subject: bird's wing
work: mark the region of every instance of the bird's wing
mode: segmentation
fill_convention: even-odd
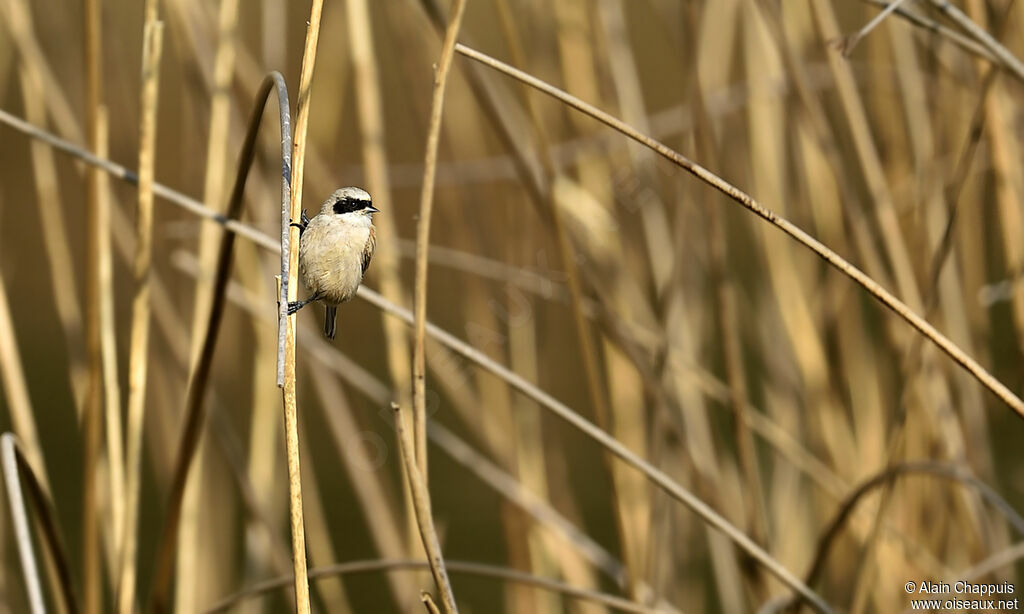
[[[371,226],[368,240],[364,248],[362,255],[362,270],[364,275],[369,266],[375,250],[376,237],[375,236],[375,230],[373,226]]]

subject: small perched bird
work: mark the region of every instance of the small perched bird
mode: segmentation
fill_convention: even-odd
[[[375,248],[375,229],[372,223],[372,214],[379,211],[372,204],[370,195],[358,187],[346,187],[334,191],[323,203],[319,213],[308,221],[304,216],[301,224],[292,223],[300,228],[299,267],[303,283],[311,294],[307,299],[289,303],[287,313],[292,314],[311,302],[320,300],[326,307],[324,334],[331,339],[335,338],[337,306],[354,296],[371,261]]]

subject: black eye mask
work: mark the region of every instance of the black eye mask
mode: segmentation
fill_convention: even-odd
[[[370,202],[366,200],[347,197],[343,197],[334,202],[333,209],[336,214],[340,214],[363,210],[364,209],[370,206]]]

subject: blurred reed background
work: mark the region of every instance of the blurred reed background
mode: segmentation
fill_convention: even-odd
[[[1013,509],[1024,504],[1021,419],[934,345],[811,252],[658,155],[563,104],[457,54],[444,108],[431,239],[427,319],[562,401],[703,500],[839,611],[892,613],[910,607],[905,581],[1015,581],[1024,523]],[[459,40],[578,96],[709,168],[845,257],[927,319],[1013,391],[1024,385],[1024,192],[1021,111],[1024,8],[1013,1],[909,2],[858,41],[851,36],[880,13],[883,3],[819,0],[558,0],[469,0]],[[52,493],[77,595],[87,612],[115,610],[124,520],[132,505],[125,484],[137,188],[101,175],[6,126],[0,128],[0,427],[18,433],[30,463]],[[426,352],[433,512],[446,559],[485,563],[624,598],[640,610],[744,612],[784,605],[792,592],[705,521],[584,435],[464,356],[430,338]],[[237,242],[229,298],[214,363],[202,440],[185,497],[174,578],[174,612],[203,612],[242,588],[291,573],[287,476],[279,391],[275,385],[277,255],[243,238]],[[338,185],[364,186],[377,206],[378,247],[365,284],[400,306],[412,307],[416,226],[434,71],[449,6],[437,0],[332,0],[325,5],[311,103],[303,205],[310,213]],[[298,314],[298,400],[307,548],[311,570],[346,561],[421,558],[388,402],[411,407],[412,334],[406,323],[357,298],[340,309],[338,341],[321,338],[319,305]],[[309,8],[306,2],[164,0],[156,5],[164,26],[156,127],[155,180],[224,212],[253,96],[266,72],[283,72],[294,104]],[[144,4],[122,0],[0,0],[0,109],[135,168],[138,164]],[[157,198],[152,229],[152,332],[148,350],[137,543],[137,603],[150,592],[189,378],[203,330],[220,227]],[[422,612],[418,591],[435,589],[425,569],[334,575],[311,581],[313,609],[322,612]],[[607,607],[515,582],[462,572],[452,563],[452,587],[464,612],[598,612]],[[275,102],[269,102],[246,195],[244,223],[278,237],[279,141]],[[0,611],[28,612],[23,568],[4,506]],[[227,602],[233,612],[275,612],[293,609],[290,580],[262,596]],[[86,30],[90,6],[99,11],[98,91],[90,94]],[[90,431],[99,441],[95,497],[82,482]],[[83,415],[92,391],[101,390],[104,413],[91,432]],[[86,218],[88,199],[109,203],[109,220]],[[98,553],[91,564],[84,528],[97,527]],[[87,339],[89,317],[102,321],[103,339]],[[51,583],[47,603],[61,611]]]

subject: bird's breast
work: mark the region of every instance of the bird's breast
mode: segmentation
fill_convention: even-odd
[[[364,249],[369,239],[370,229],[362,225],[348,224],[336,219],[322,219],[319,215],[310,222],[302,236],[300,244],[300,274],[307,289],[312,293],[320,292],[326,303],[336,304],[349,300],[355,293],[362,280],[362,258]]]

